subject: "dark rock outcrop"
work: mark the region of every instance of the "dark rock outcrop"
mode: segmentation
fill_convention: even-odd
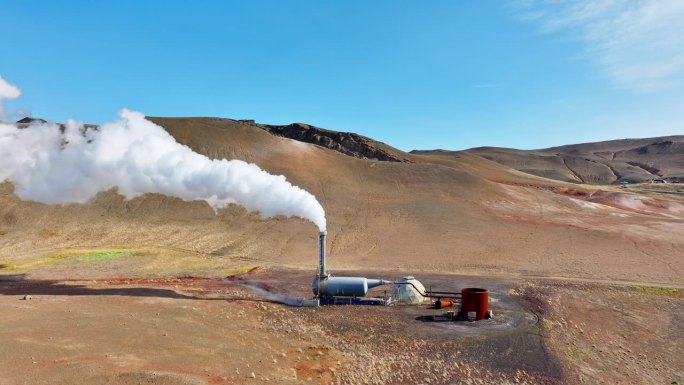
[[[26,117],[24,118],[19,120],[15,123],[22,124],[43,123],[47,123],[47,121],[39,118]]]
[[[346,155],[364,159],[373,159],[382,161],[397,162],[410,162],[410,160],[402,156],[400,151],[395,150],[388,146],[364,136],[353,133],[333,131],[301,123],[295,123],[287,125],[273,125],[259,124],[258,126],[274,135],[288,138],[299,141],[313,144],[337,151]]]

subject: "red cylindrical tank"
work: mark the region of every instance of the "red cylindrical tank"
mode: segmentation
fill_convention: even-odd
[[[463,288],[461,291],[461,313],[465,315],[469,312],[476,312],[476,320],[484,320],[488,309],[488,290],[480,288]]]

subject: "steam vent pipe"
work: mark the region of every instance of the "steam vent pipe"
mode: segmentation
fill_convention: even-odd
[[[326,238],[327,232],[322,230],[319,234],[319,277],[327,277],[326,264]]]
[[[312,283],[312,288],[314,295],[321,297],[362,297],[366,295],[369,289],[379,286],[392,283],[390,281],[379,279],[370,279],[363,277],[335,277],[328,274],[326,268],[326,230],[319,232],[319,269],[318,274],[314,279]]]

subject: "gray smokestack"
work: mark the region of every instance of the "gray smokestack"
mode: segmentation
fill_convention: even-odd
[[[319,277],[323,277],[327,276],[326,265],[326,238],[327,232],[322,230],[319,234]]]

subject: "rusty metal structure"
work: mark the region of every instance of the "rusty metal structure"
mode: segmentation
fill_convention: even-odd
[[[475,312],[475,320],[484,320],[487,316],[489,300],[488,290],[480,288],[463,288],[461,291],[461,315],[467,317],[469,312]]]

